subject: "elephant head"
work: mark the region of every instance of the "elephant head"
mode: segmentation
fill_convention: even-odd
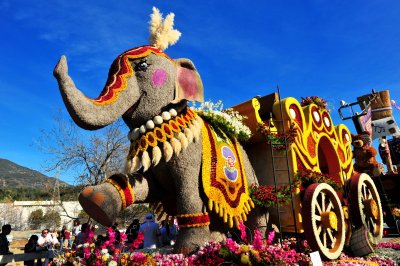
[[[203,101],[203,87],[201,79],[193,63],[187,59],[172,59],[162,51],[152,46],[141,46],[129,50],[118,56],[111,65],[107,82],[99,97],[92,99],[88,98],[77,88],[68,73],[68,68],[65,56],[62,56],[54,70],[54,75],[57,79],[63,100],[71,116],[77,125],[85,129],[93,130],[98,129],[110,124],[122,116],[123,120],[131,130],[143,124],[167,109],[187,101]]]

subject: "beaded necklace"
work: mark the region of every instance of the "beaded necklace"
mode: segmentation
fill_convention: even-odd
[[[202,120],[194,111],[189,108],[185,108],[179,115],[174,109],[169,110],[169,115],[164,112],[161,116],[157,116],[152,120],[150,120],[144,125],[131,131],[128,136],[131,140],[130,149],[127,158],[127,162],[126,169],[127,173],[132,173],[138,171],[143,165],[143,172],[147,171],[151,165],[156,166],[160,161],[163,156],[167,163],[175,153],[177,157],[181,151],[185,150],[190,143],[199,141],[201,130]]]

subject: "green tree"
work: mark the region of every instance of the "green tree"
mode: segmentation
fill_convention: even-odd
[[[40,209],[33,211],[29,216],[28,221],[31,229],[40,229],[41,226],[43,221],[43,211]]]
[[[61,222],[61,218],[59,213],[55,210],[51,209],[50,211],[49,209],[43,217],[43,224],[44,224],[46,228],[51,228],[56,229],[60,226]]]

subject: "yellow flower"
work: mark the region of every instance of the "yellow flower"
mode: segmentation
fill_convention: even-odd
[[[249,256],[245,254],[242,254],[241,257],[241,263],[245,265],[248,265],[250,262]]]
[[[244,252],[248,252],[249,250],[249,249],[248,245],[242,245],[241,249],[243,253]]]

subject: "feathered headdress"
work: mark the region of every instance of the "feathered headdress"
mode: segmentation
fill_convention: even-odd
[[[168,46],[176,43],[182,34],[177,30],[173,29],[174,23],[174,14],[172,13],[168,14],[164,20],[163,19],[162,15],[159,10],[155,7],[153,7],[153,13],[151,14],[150,29],[149,27],[150,33],[150,44],[161,50],[165,50]]]

